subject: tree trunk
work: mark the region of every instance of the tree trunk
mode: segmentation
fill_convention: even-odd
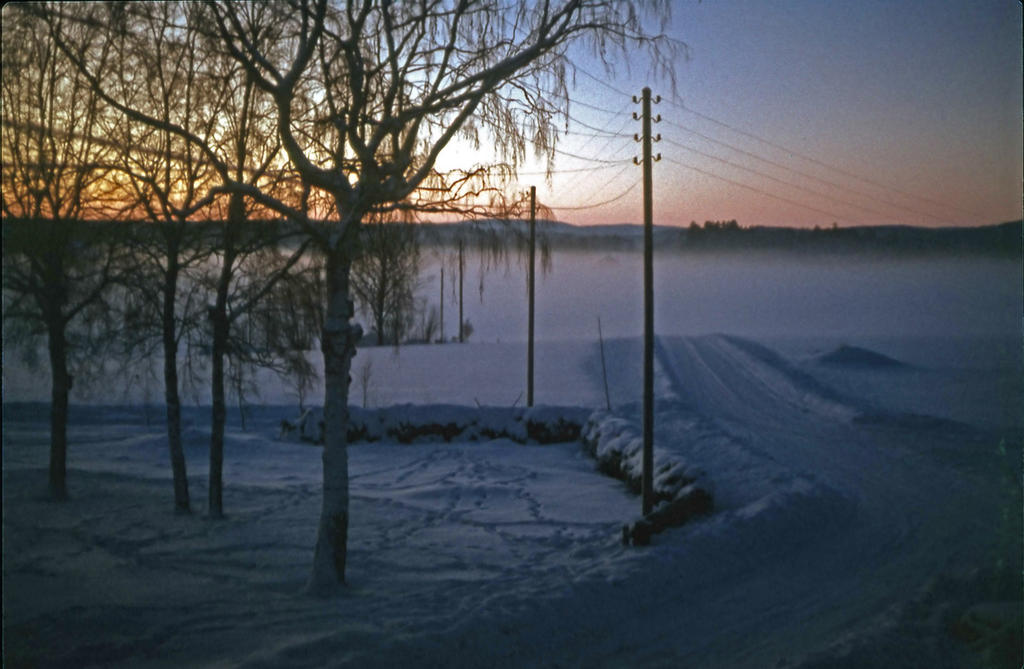
[[[226,416],[226,406],[224,380],[224,361],[227,349],[228,331],[229,325],[226,310],[227,295],[231,276],[232,254],[226,252],[217,286],[215,305],[211,314],[212,336],[211,385],[212,407],[209,476],[208,512],[210,517],[219,518],[223,517],[222,486],[224,435]]]
[[[67,348],[65,330],[65,323],[61,314],[58,312],[47,315],[49,355],[52,382],[51,391],[51,442],[49,468],[49,491],[52,498],[63,501],[68,498],[66,479],[67,430],[69,395],[71,379],[67,369]]]
[[[165,276],[162,311],[162,332],[164,364],[165,396],[169,452],[173,476],[175,507],[175,513],[186,514],[191,512],[185,459],[181,437],[181,408],[177,367],[177,351],[175,307],[178,272],[176,252],[168,253],[168,270]]]
[[[349,278],[351,262],[343,250],[331,248],[327,256],[327,307],[322,339],[322,349],[325,367],[325,383],[322,509],[312,571],[307,590],[314,594],[328,594],[345,582],[349,512],[347,444],[348,402],[351,363],[356,344],[361,336],[361,326],[350,322],[354,308],[349,298]]]
[[[378,303],[378,308],[375,314],[374,319],[376,330],[376,342],[378,346],[383,346],[385,342],[386,321],[384,307]]]

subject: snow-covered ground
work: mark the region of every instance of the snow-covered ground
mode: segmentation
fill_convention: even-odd
[[[1021,449],[1024,390],[1020,314],[1018,267],[958,267],[959,285],[939,265],[889,270],[887,283],[845,268],[786,267],[751,288],[704,279],[704,298],[693,298],[695,318],[712,318],[711,297],[721,296],[732,310],[705,328],[738,335],[693,335],[680,306],[665,309],[656,346],[656,447],[702,473],[715,491],[713,514],[657,536],[646,549],[621,545],[620,525],[638,517],[639,501],[619,482],[601,475],[578,443],[543,445],[498,441],[352,444],[350,450],[352,508],[348,588],[342,597],[322,601],[303,595],[319,511],[320,464],[317,446],[277,440],[280,420],[297,414],[287,390],[268,384],[243,429],[232,410],[225,459],[225,521],[174,515],[163,425],[157,408],[80,405],[73,410],[69,457],[70,504],[45,500],[47,421],[45,406],[6,404],[3,420],[4,548],[4,654],[10,666],[186,666],[939,667],[1020,665],[1021,592]],[[358,366],[371,360],[367,405],[456,403],[469,416],[477,405],[522,405],[524,344],[483,336],[478,344],[362,350],[354,362],[353,402],[361,404]],[[604,408],[599,342],[582,332],[538,343],[537,399],[542,403]],[[609,391],[615,415],[638,422],[641,342],[621,323],[604,315]],[[207,409],[189,407],[185,438],[194,506],[202,509],[206,491]],[[567,331],[591,327],[590,293],[577,299],[578,311],[548,304],[541,319]],[[743,303],[764,291],[780,292],[761,329],[744,326]],[[831,293],[848,299],[851,321],[842,326],[839,306],[823,306],[817,330],[807,300]],[[487,301],[513,300],[521,282],[510,278],[513,289],[486,294]],[[615,281],[618,257],[592,260]],[[5,369],[5,400],[10,394],[13,372]],[[825,274],[825,284],[792,284]],[[742,270],[731,264],[719,278]]]

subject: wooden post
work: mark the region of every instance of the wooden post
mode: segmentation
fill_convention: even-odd
[[[610,413],[611,409],[610,397],[607,376],[603,338],[600,315],[597,318],[598,333],[599,335],[600,355],[602,370],[602,374],[604,389],[606,400],[606,408]]]
[[[535,255],[536,235],[535,231],[536,223],[536,195],[535,186],[530,186],[529,259],[528,282],[528,349],[527,372],[527,407],[532,407],[534,399],[534,345],[535,323]]]

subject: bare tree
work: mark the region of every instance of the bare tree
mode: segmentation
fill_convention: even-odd
[[[417,300],[417,305],[415,311],[417,319],[415,338],[416,343],[432,343],[439,336],[440,330],[439,313],[437,305],[432,304],[425,298],[421,298]]]
[[[247,256],[238,266],[236,285],[228,301],[229,312],[245,290],[265,289],[261,298],[249,305],[231,324],[225,355],[228,374],[245,430],[245,396],[259,397],[259,384],[255,383],[256,374],[261,370],[266,370],[293,384],[299,395],[300,412],[303,408],[305,396],[320,377],[307,356],[322,328],[322,264],[306,256],[293,263],[294,250],[280,232],[271,237],[285,239],[278,244],[266,246]],[[267,225],[254,222],[253,226]]]
[[[113,284],[121,259],[117,244],[111,243],[112,225],[98,222],[86,223],[82,219],[108,217],[115,212],[107,183],[109,144],[98,140],[105,110],[94,92],[51,41],[46,26],[20,6],[7,4],[3,9],[2,128],[2,172],[4,320],[21,322],[29,333],[46,335],[51,377],[51,437],[49,471],[49,493],[56,499],[67,499],[66,470],[68,400],[73,381],[68,356],[83,345],[75,337],[103,319],[95,315],[107,290]],[[102,50],[94,54],[97,71],[105,70],[108,52]],[[89,26],[66,26],[68,31],[87,32]]]
[[[359,248],[351,270],[352,291],[362,310],[372,321],[378,346],[387,343],[399,345],[412,326],[415,306],[415,292],[419,280],[420,252],[417,229],[407,222],[388,222],[381,216],[377,216],[364,224],[359,239]]]
[[[351,323],[350,274],[359,224],[370,214],[388,211],[472,211],[496,174],[486,167],[442,174],[433,168],[442,150],[457,136],[479,143],[482,135],[494,144],[509,173],[524,159],[528,143],[553,161],[558,113],[567,106],[566,49],[575,38],[589,37],[600,54],[612,47],[658,44],[645,34],[634,3],[577,1],[501,4],[497,2],[349,3],[338,6],[324,0],[298,3],[281,11],[287,48],[271,54],[249,39],[256,26],[246,6],[214,5],[215,18],[224,44],[277,105],[279,135],[292,163],[308,183],[330,195],[337,219],[309,231],[326,253],[328,294],[323,342],[326,375],[323,509],[310,587],[318,592],[344,581],[348,511],[346,435],[349,371],[360,329]]]
[[[181,338],[193,335],[202,322],[201,300],[197,299],[198,282],[188,276],[211,256],[202,228],[190,219],[206,204],[202,200],[217,176],[205,156],[167,126],[173,123],[210,142],[216,131],[216,120],[224,105],[224,90],[205,76],[199,64],[204,55],[199,46],[200,36],[194,25],[187,22],[180,6],[169,3],[142,3],[123,7],[112,19],[121,29],[112,33],[118,62],[122,64],[107,81],[120,98],[132,100],[136,107],[165,124],[160,129],[122,116],[115,130],[124,198],[132,206],[134,217],[152,224],[138,227],[131,241],[140,265],[130,281],[128,298],[134,302],[129,312],[132,318],[127,350],[147,354],[150,341],[159,340],[162,351],[167,435],[173,476],[175,512],[188,514],[191,510],[184,452],[181,440],[181,408],[178,361]],[[147,72],[146,78],[136,76],[139,71]]]
[[[568,46],[586,38],[602,58],[615,49],[647,47],[654,67],[670,67],[671,45],[644,30],[646,10],[665,19],[667,1],[568,0],[515,3],[429,0],[417,3],[374,1],[295,0],[286,4],[232,3],[201,5],[199,13],[207,13],[222,47],[275,108],[277,135],[292,167],[315,196],[310,199],[320,221],[305,218],[303,207],[266,189],[259,180],[239,179],[215,148],[182,127],[175,130],[208,155],[223,179],[222,191],[241,195],[301,223],[326,260],[326,304],[321,342],[325,371],[325,429],[323,499],[318,537],[309,586],[312,592],[328,592],[344,582],[349,511],[346,435],[349,374],[361,328],[352,321],[350,270],[357,251],[359,226],[368,216],[394,211],[493,214],[503,203],[502,192],[531,147],[553,164],[558,127],[568,109]],[[497,162],[442,173],[435,168],[439,154],[456,138],[475,144],[494,144]],[[123,113],[139,118],[130,101],[112,99],[106,93],[100,97]],[[50,13],[60,15],[74,10],[62,4]],[[102,80],[90,75],[95,90],[104,90]],[[82,71],[90,72],[92,65],[77,59]]]
[[[451,285],[450,290],[452,299],[457,302],[459,327],[456,337],[461,344],[470,336],[464,314],[466,260],[467,254],[477,258],[477,283],[479,299],[483,303],[486,277],[490,272],[504,270],[507,274],[515,264],[524,267],[529,256],[529,237],[528,230],[520,218],[528,212],[528,201],[518,200],[509,203],[504,212],[506,219],[472,220],[433,234],[427,234],[428,243],[438,247],[434,253],[441,263],[442,290],[442,309],[444,289],[443,277],[447,266]],[[552,267],[551,244],[542,221],[540,233],[537,237],[542,271],[546,274]],[[539,203],[536,211],[542,216],[551,216],[551,210]]]
[[[298,398],[300,412],[304,411],[306,398],[319,381],[319,374],[308,357],[314,350],[323,326],[323,311],[325,288],[323,277],[323,262],[314,251],[309,253],[302,263],[285,276],[272,290],[251,316],[257,323],[259,329],[263,334],[266,348],[275,351],[275,370],[294,387]]]
[[[178,171],[173,189],[177,201],[169,214],[183,223],[201,211],[208,222],[204,242],[210,245],[215,276],[208,282],[214,297],[206,312],[210,336],[210,364],[212,405],[208,510],[211,517],[221,517],[224,431],[226,416],[225,364],[233,325],[268,293],[274,283],[295,266],[307,246],[302,243],[271,273],[247,273],[242,269],[246,259],[278,244],[281,236],[268,235],[269,227],[249,225],[251,219],[269,219],[268,202],[295,220],[306,218],[304,189],[282,162],[270,100],[259,93],[252,77],[219,46],[219,40],[209,32],[209,10],[201,4],[183,3],[176,5],[86,4],[35,6],[31,10],[46,18],[56,43],[89,84],[89,89],[128,122],[145,127],[162,139],[173,136],[176,152],[162,144],[164,170]],[[115,45],[121,75],[102,77],[91,54],[101,45]],[[183,59],[181,68],[154,66],[156,83],[140,78],[138,73],[151,71],[154,44],[165,45],[163,56]],[[279,38],[275,21],[263,21],[260,31],[249,36],[257,46],[271,45]],[[68,24],[96,27],[96,32],[80,36],[61,27]],[[205,95],[183,95],[198,84],[204,88]],[[267,8],[255,5],[248,8],[254,16],[262,16]],[[258,285],[253,277],[266,279]]]
[[[246,334],[248,317],[270,293],[296,266],[306,250],[305,243],[283,254],[280,247],[294,232],[278,230],[276,224],[247,222],[247,215],[241,204],[241,196],[232,195],[228,218],[221,226],[220,247],[216,255],[218,263],[213,280],[214,303],[207,308],[211,335],[211,391],[212,409],[208,512],[212,518],[223,517],[223,475],[224,433],[227,413],[225,380],[227,360],[234,360],[236,375],[242,374],[241,365],[273,366],[276,351],[256,351]]]

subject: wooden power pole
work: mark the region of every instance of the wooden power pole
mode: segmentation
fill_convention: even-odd
[[[527,393],[527,407],[532,407],[534,398],[534,344],[535,322],[535,256],[536,234],[535,230],[536,224],[536,193],[535,186],[530,186],[529,253],[528,286],[528,328]]]
[[[634,136],[638,141],[642,141],[643,155],[644,262],[643,280],[644,296],[643,409],[642,494],[642,512],[645,516],[652,511],[654,503],[653,474],[654,397],[653,388],[654,335],[653,268],[653,250],[652,163],[661,159],[660,154],[652,159],[651,150],[652,142],[660,140],[660,135],[653,139],[651,135],[651,90],[644,86],[641,99],[633,98],[634,103],[642,102],[642,116],[633,113],[634,120],[642,120],[642,137]],[[654,122],[661,121],[660,114]],[[633,163],[640,164],[635,157]],[[654,101],[660,103],[660,96]]]
[[[463,304],[463,291],[464,269],[464,240],[460,238],[459,243],[458,255],[459,273],[459,314],[458,337],[459,343],[464,343],[464,327]]]

